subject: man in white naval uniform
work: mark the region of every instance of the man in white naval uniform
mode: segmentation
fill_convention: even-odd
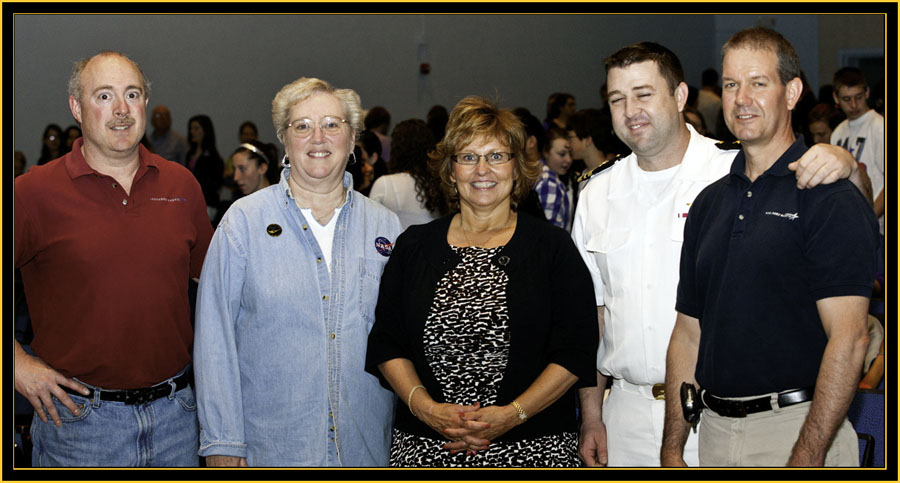
[[[675,302],[684,224],[690,205],[701,190],[727,173],[740,145],[718,143],[697,133],[682,120],[688,90],[678,56],[659,44],[643,42],[620,49],[605,61],[609,99],[615,133],[633,150],[632,155],[605,163],[591,172],[575,215],[572,236],[593,277],[601,336],[597,360],[598,386],[580,390],[582,421],[579,454],[588,466],[659,466],[665,410],[664,391],[666,351],[676,317]],[[821,145],[793,164],[801,188],[845,177],[858,178],[856,163],[848,152],[833,146]],[[689,466],[699,466],[696,434],[690,434],[683,457]],[[604,402],[603,392],[609,378],[613,379],[609,395]]]

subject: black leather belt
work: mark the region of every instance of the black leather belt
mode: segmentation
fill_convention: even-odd
[[[701,398],[706,407],[724,417],[731,417],[738,418],[745,417],[750,414],[772,410],[772,397],[766,396],[754,399],[741,401],[716,397],[705,390],[701,391]],[[777,401],[778,407],[785,407],[813,400],[814,391],[814,387],[793,390],[778,394]]]
[[[100,391],[100,400],[106,401],[121,402],[128,405],[142,404],[151,402],[162,397],[167,396],[173,392],[171,384],[167,381],[151,387],[143,388],[119,390],[96,389]],[[178,391],[187,387],[190,381],[192,371],[188,370],[170,381],[176,385],[174,391]],[[67,393],[89,399],[94,397],[95,389],[86,386],[89,391],[88,395],[82,394],[75,390],[62,386]]]

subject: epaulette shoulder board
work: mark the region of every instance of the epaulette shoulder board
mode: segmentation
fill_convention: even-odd
[[[595,168],[582,174],[578,179],[577,177],[577,183],[580,183],[591,178],[593,176],[606,170],[611,167],[617,162],[624,157],[620,155],[615,158],[610,160],[605,161]]]
[[[721,150],[739,150],[743,148],[739,140],[735,140],[733,141],[720,141],[715,144]]]

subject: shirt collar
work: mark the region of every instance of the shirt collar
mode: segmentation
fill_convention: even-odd
[[[760,177],[769,175],[774,176],[786,176],[795,174],[787,166],[798,159],[806,152],[807,148],[802,134],[798,134],[794,142],[778,159],[772,166],[763,173]],[[746,168],[746,162],[745,151],[741,149],[735,158],[730,171],[730,178],[736,176],[742,179],[747,179],[745,174]]]
[[[84,138],[80,137],[74,142],[71,151],[67,153],[65,162],[69,176],[73,179],[83,176],[93,174],[100,175],[100,173],[93,169],[87,162],[82,152]],[[151,167],[158,170],[158,163],[154,156],[141,144],[138,145],[139,162],[139,166],[134,179],[138,179]]]
[[[700,162],[691,162],[694,160],[704,160],[710,157],[706,150],[710,148],[702,142],[702,136],[689,124],[685,124],[690,134],[689,143],[681,162],[679,171],[675,176],[679,179],[693,181],[712,180],[716,178],[708,168],[708,164]]]

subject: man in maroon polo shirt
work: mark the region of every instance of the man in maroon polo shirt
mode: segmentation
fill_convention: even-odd
[[[35,407],[33,466],[197,466],[198,430],[194,397],[189,381],[193,337],[188,296],[189,278],[198,278],[212,233],[200,187],[188,169],[148,152],[139,142],[145,131],[149,84],[137,64],[117,52],[104,52],[76,63],[69,84],[69,106],[74,117],[82,126],[83,137],[76,141],[71,152],[16,179],[14,192],[15,266],[21,270],[34,328],[33,356],[15,342],[15,387]]]

